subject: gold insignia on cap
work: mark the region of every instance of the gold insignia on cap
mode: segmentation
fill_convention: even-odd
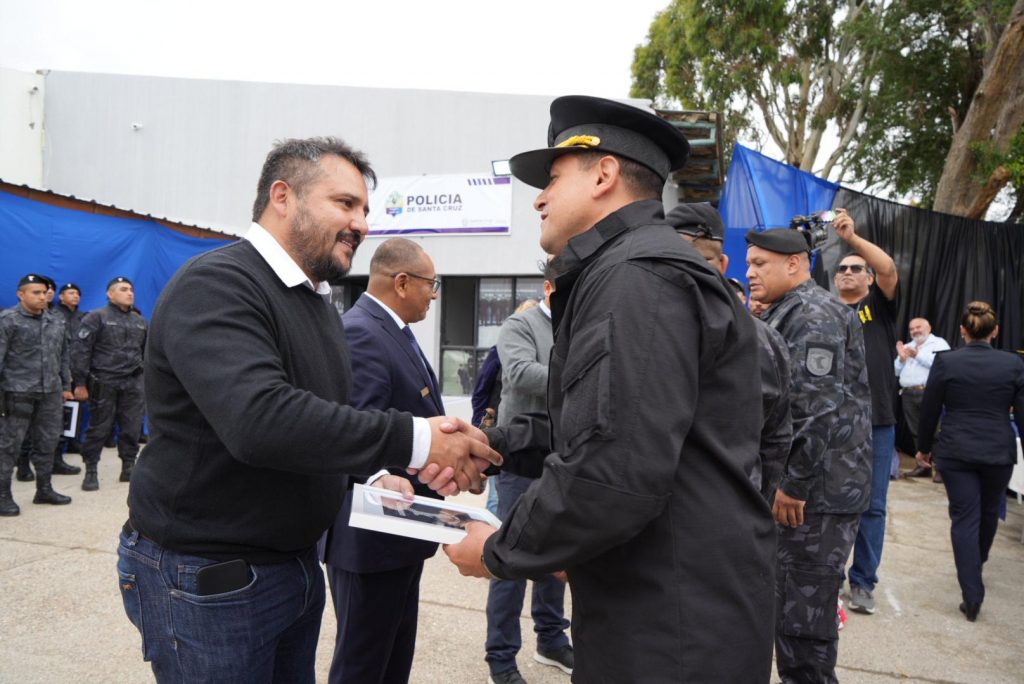
[[[599,137],[591,135],[576,135],[570,137],[554,146],[557,148],[568,147],[594,148],[599,147],[601,140]]]

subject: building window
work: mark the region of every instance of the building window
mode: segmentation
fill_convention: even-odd
[[[363,292],[365,292],[368,286],[368,276],[347,278],[330,282],[331,290],[331,302],[338,311],[339,315],[351,308]]]
[[[442,318],[440,368],[441,392],[446,395],[470,395],[475,385],[478,370],[491,346],[495,345],[500,327],[507,317],[528,299],[540,300],[543,296],[543,277],[445,277],[442,289]]]

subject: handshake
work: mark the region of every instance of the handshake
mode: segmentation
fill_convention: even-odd
[[[455,417],[437,416],[426,419],[431,427],[431,444],[426,463],[422,469],[408,469],[409,473],[416,475],[421,483],[425,484],[432,490],[444,496],[449,496],[461,491],[469,491],[477,494],[482,493],[486,478],[482,473],[492,464],[498,466],[502,465],[502,456],[489,447],[489,441],[482,431]]]

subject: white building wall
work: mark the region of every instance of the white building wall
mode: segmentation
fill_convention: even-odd
[[[47,138],[43,183],[51,190],[193,224],[240,234],[248,227],[260,166],[274,141],[283,138],[334,134],[366,153],[380,177],[457,173],[490,174],[492,160],[505,160],[519,151],[545,146],[551,97],[198,80],[51,71],[47,78],[46,120]],[[531,204],[539,191],[513,180],[511,233],[507,235],[416,237],[433,258],[439,275],[538,275],[537,262],[545,256],[538,245],[539,219]],[[426,320],[416,326],[425,353],[436,362],[440,335],[439,301]],[[365,274],[377,240],[368,240],[356,256],[352,274]]]
[[[43,177],[44,109],[45,78],[38,74],[0,68],[0,179],[13,184],[41,187]]]

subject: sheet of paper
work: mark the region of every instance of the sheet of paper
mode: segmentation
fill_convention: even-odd
[[[412,502],[405,501],[399,493],[356,484],[353,490],[353,501],[349,524],[354,527],[446,544],[459,543],[465,536],[464,526],[471,521],[483,522],[497,528],[501,522],[486,509],[457,504],[440,499],[416,496]]]

